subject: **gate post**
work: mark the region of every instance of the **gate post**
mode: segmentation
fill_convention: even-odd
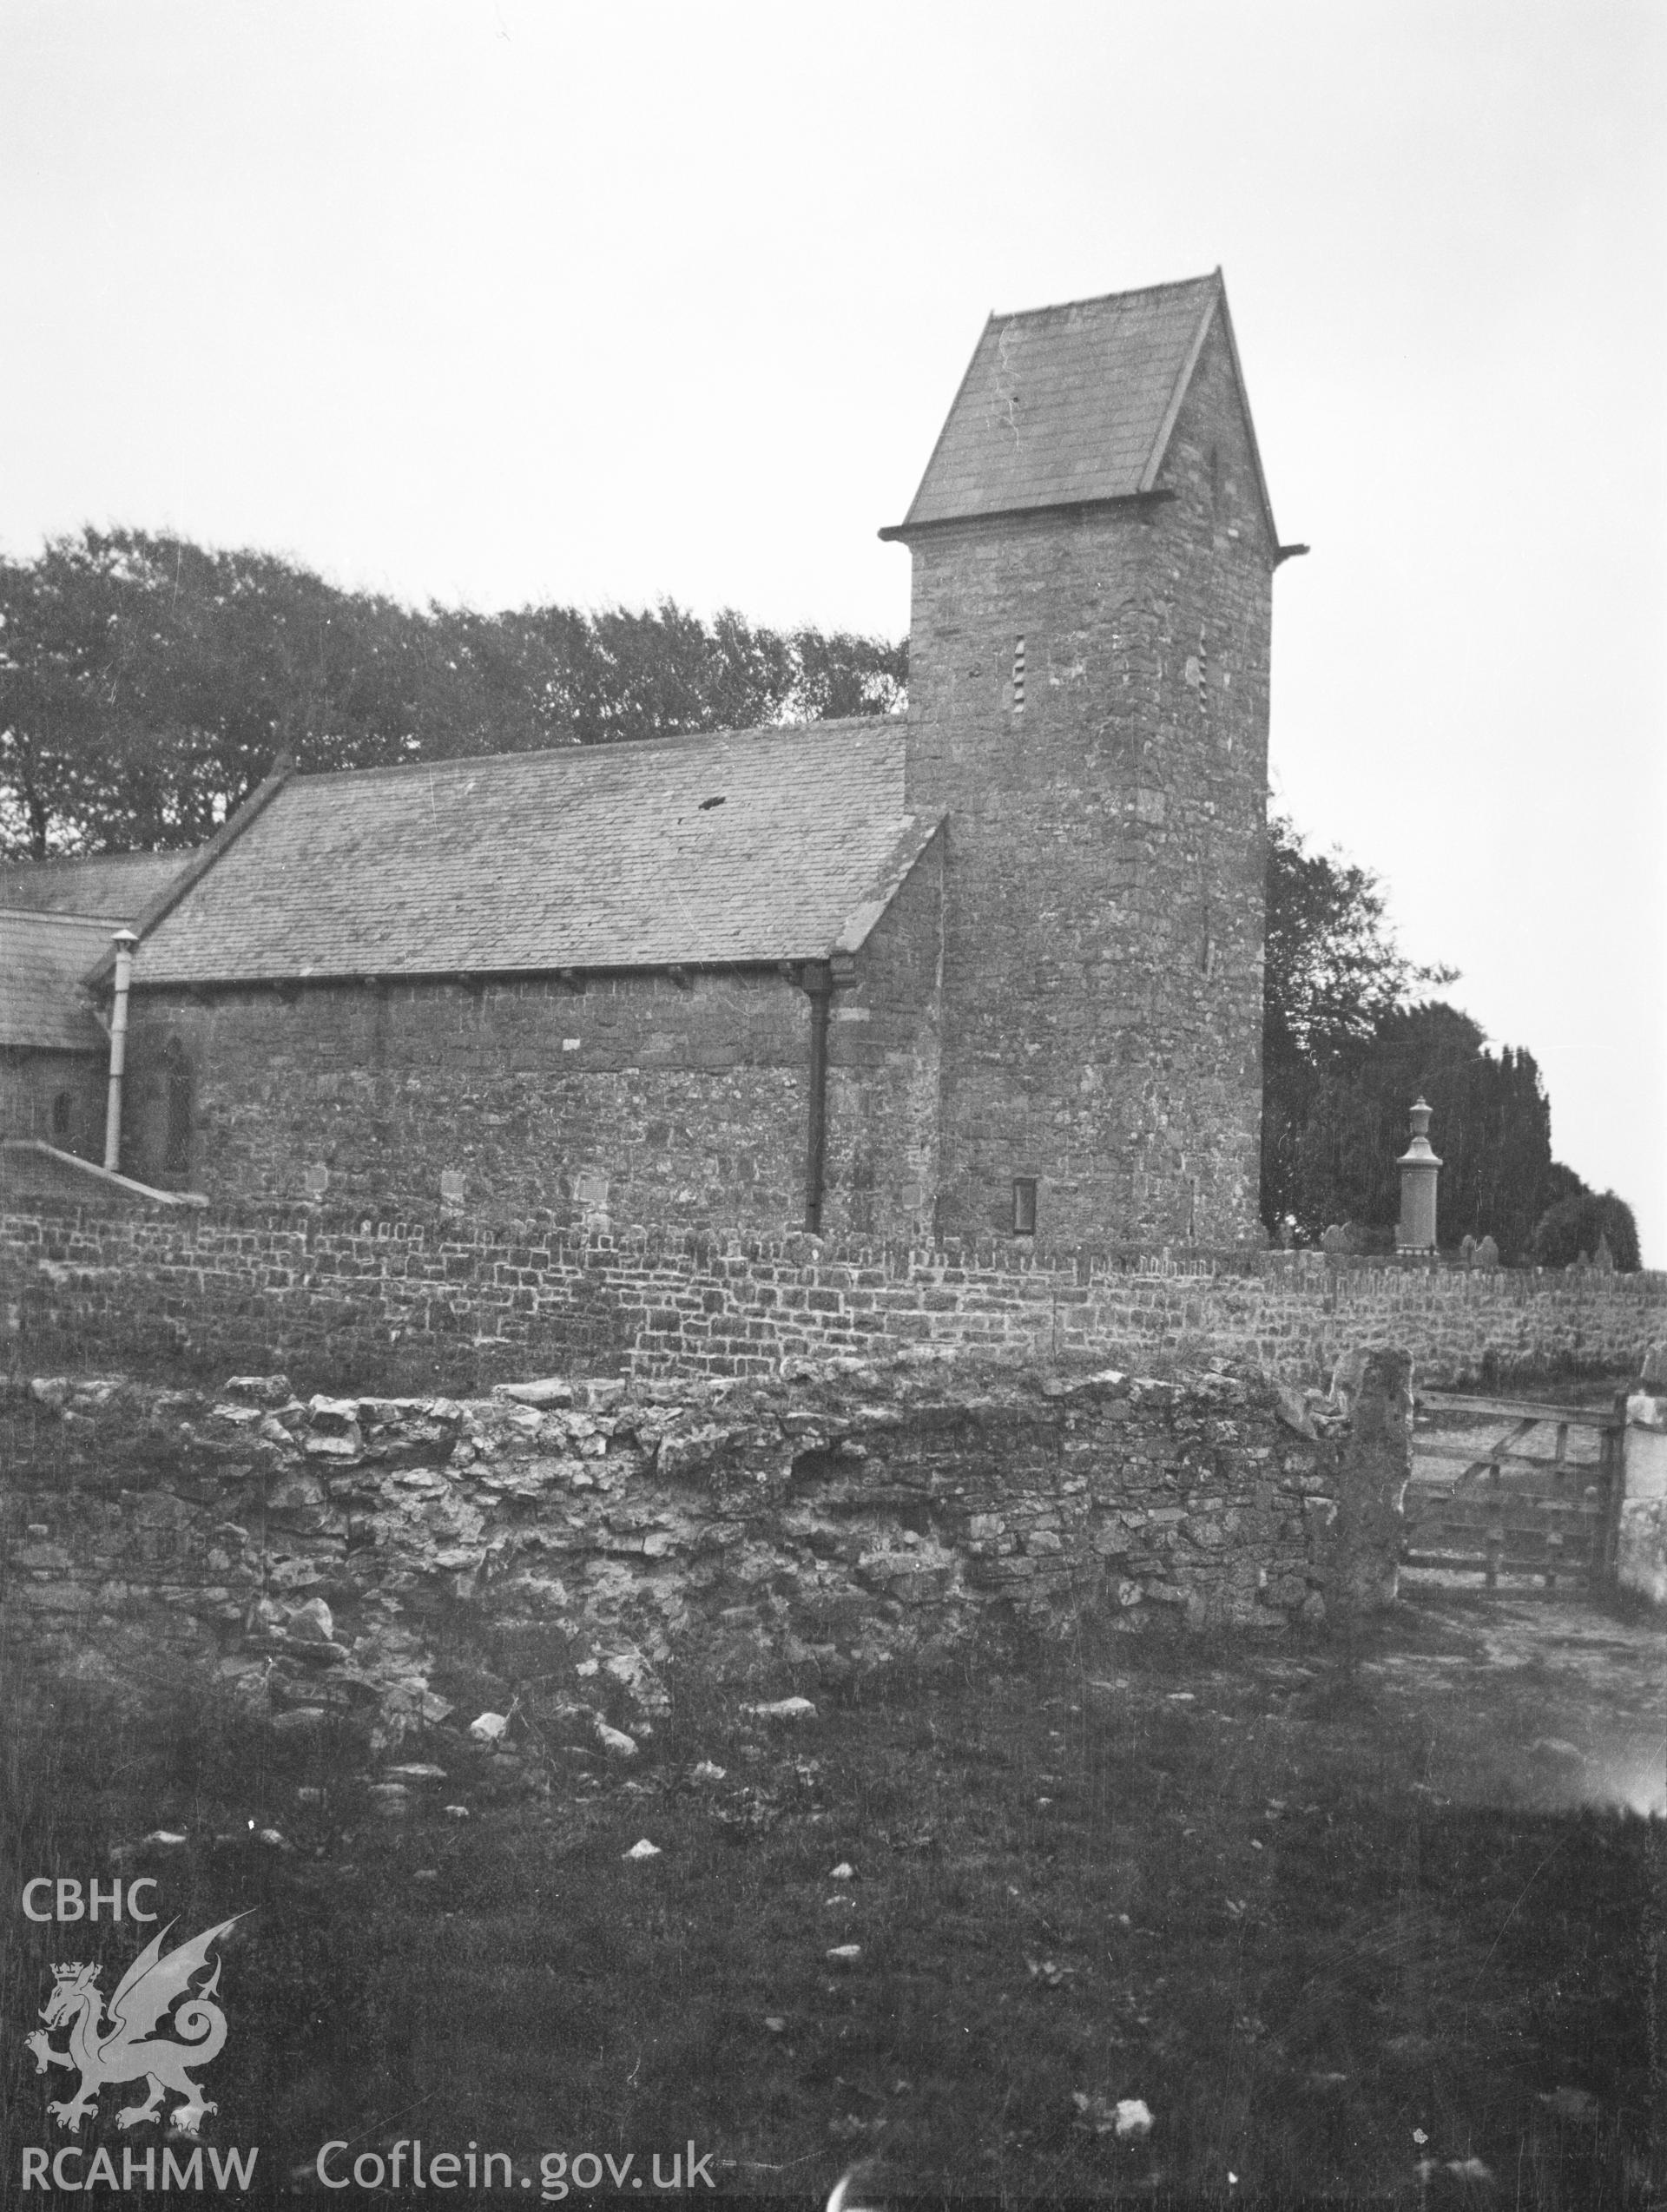
[[[1394,1606],[1397,1596],[1406,1492],[1413,1470],[1412,1357],[1402,1350],[1374,1350],[1364,1354],[1358,1388],[1350,1400],[1350,1424],[1340,1458],[1336,1512],[1323,1540],[1324,1592],[1328,1615],[1340,1621],[1356,1620]]]
[[[1657,1606],[1667,1606],[1667,1397],[1645,1386],[1623,1400],[1624,1425],[1611,1439],[1616,1448],[1612,1475],[1615,1494],[1611,1524],[1615,1532],[1615,1577],[1620,1586],[1643,1595]]]

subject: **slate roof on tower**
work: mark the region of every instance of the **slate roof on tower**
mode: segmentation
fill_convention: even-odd
[[[135,985],[765,964],[857,950],[938,826],[904,811],[904,728],[900,720],[856,721],[459,760],[390,769],[291,776],[232,832],[204,871],[141,919]]]
[[[1220,270],[1209,276],[989,319],[904,523],[880,534],[898,537],[935,523],[1133,497],[1153,490],[1185,392],[1211,328],[1218,319],[1237,363]]]

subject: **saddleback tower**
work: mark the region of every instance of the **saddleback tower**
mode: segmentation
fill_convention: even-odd
[[[989,319],[906,521],[881,535],[907,543],[913,560],[907,806],[917,818],[947,812],[938,1232],[963,1237],[1034,1231],[1048,1243],[1234,1241],[1256,1234],[1271,580],[1288,549],[1277,542],[1219,271],[1203,279]]]

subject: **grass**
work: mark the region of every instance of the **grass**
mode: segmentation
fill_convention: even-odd
[[[1483,1668],[1463,1602],[1407,1605],[1369,1642],[1306,1649],[1085,1632],[1066,1648],[989,1641],[957,1672],[870,1685],[800,1723],[760,1721],[689,1669],[636,1761],[610,1765],[524,1691],[511,1762],[443,1728],[403,1752],[446,1768],[401,1820],[374,1810],[363,1745],[346,1734],[301,1744],[252,1729],[178,1682],[150,1685],[148,1718],[122,1717],[92,1691],[18,1686],[7,1738],[6,1874],[106,1873],[111,1852],[161,1827],[188,1833],[184,1847],[143,1847],[124,1864],[155,1873],[180,1936],[254,1907],[228,1946],[222,1986],[233,2033],[204,2084],[221,2107],[204,2140],[260,2144],[267,2176],[307,2169],[326,2139],[508,2149],[531,2175],[542,2152],[713,2150],[721,2186],[820,2200],[842,2169],[876,2157],[897,2189],[998,2197],[1125,2195],[1136,2200],[1492,2202],[1586,2209],[1657,2202],[1667,2182],[1660,2126],[1667,1823],[1565,1802],[1523,1754],[1533,1737],[1581,1726],[1555,1671]],[[105,1956],[107,1990],[137,1945],[128,1928],[39,1928],[9,1921],[4,1982],[32,2015],[60,1955]],[[18,2144],[49,2141],[41,2084],[13,2036],[6,2076],[4,2172],[18,2173]],[[1119,2138],[1114,2108],[1138,2097],[1154,2115],[1150,2136]],[[1459,1694],[1426,1695],[1429,1669],[1463,1677]],[[1486,2166],[1492,2186],[1448,2172],[1467,2158]],[[109,2096],[93,2142],[115,2140]],[[659,1856],[623,1857],[644,1835]]]

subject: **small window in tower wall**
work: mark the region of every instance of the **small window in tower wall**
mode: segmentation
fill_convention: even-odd
[[[1013,1208],[1013,1234],[1017,1235],[1035,1235],[1037,1228],[1038,1198],[1038,1179],[1034,1177],[1016,1177],[1012,1186]]]
[[[1021,635],[1016,639],[1013,655],[1012,672],[1013,712],[1022,714],[1025,705],[1025,639]]]
[[[63,1142],[71,1136],[73,1126],[73,1100],[71,1093],[62,1090],[54,1096],[51,1112],[52,1132],[55,1139]]]

